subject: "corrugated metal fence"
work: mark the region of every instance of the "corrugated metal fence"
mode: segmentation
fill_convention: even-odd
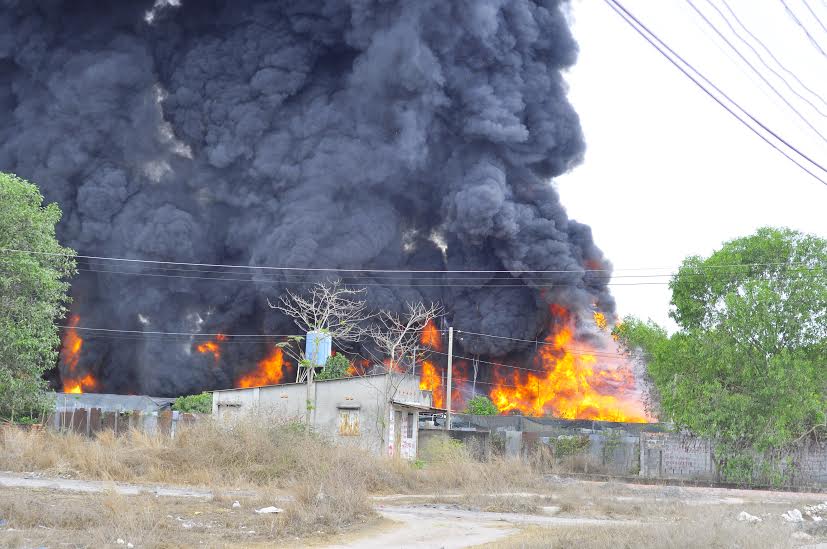
[[[201,414],[186,413],[169,410],[148,412],[144,411],[103,411],[99,408],[79,408],[57,412],[47,422],[48,426],[60,432],[73,432],[88,436],[92,436],[98,433],[108,431],[116,435],[123,434],[133,429],[142,431],[148,434],[159,434],[173,437],[179,425],[196,422]]]

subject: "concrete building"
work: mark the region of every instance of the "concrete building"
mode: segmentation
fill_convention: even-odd
[[[309,385],[305,383],[294,383],[250,388],[213,391],[213,416],[223,422],[254,415],[266,421],[268,417],[279,420],[295,419],[309,422],[314,430],[330,437],[337,443],[358,446],[373,452],[411,460],[416,457],[420,412],[433,412],[431,392],[420,390],[418,377],[389,374],[377,374],[339,379],[315,381]]]

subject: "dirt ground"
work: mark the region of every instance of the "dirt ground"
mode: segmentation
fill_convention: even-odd
[[[274,514],[256,514],[256,508],[282,504],[290,497],[279,493],[258,494],[249,490],[216,492],[190,488],[47,478],[34,474],[4,473],[0,475],[0,547],[297,547],[473,547],[520,548],[543,547],[798,547],[827,549],[827,511],[807,513],[807,507],[827,501],[827,494],[777,492],[591,482],[551,477],[533,493],[384,495],[371,498],[379,517],[334,534],[320,530],[303,539],[284,535]],[[788,523],[781,515],[793,509],[801,510],[804,522]],[[753,523],[737,520],[741,511],[762,519]],[[813,518],[824,515],[822,522]]]

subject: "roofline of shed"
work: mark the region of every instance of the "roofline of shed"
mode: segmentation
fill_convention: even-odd
[[[214,393],[220,392],[239,391],[260,388],[278,387],[298,385],[306,385],[306,382],[292,382],[286,383],[274,384],[240,388],[217,389],[207,392]],[[387,371],[383,373],[378,373],[355,376],[346,377],[321,380],[314,380],[314,383],[323,383],[332,381],[355,380],[370,377],[377,377],[390,375]]]

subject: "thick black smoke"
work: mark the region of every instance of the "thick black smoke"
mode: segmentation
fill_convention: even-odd
[[[574,63],[577,51],[560,0],[330,0],[326,1],[204,0],[172,1],[0,0],[0,167],[36,182],[65,212],[58,236],[82,254],[198,263],[312,267],[438,270],[576,270],[608,267],[587,226],[569,220],[550,181],[581,161],[584,145],[578,118],[567,100],[562,71]],[[308,274],[261,272],[252,283],[205,266],[192,273],[132,264],[85,260],[73,290],[81,326],[168,332],[293,333],[296,329],[266,308],[265,298],[308,281]],[[349,282],[368,284],[372,306],[397,307],[406,300],[442,301],[459,329],[534,339],[548,320],[547,303],[556,302],[581,310],[614,310],[604,275],[560,274],[389,275],[360,273]],[[227,342],[220,368],[207,355],[193,354],[190,338],[97,336],[85,340],[81,366],[96,371],[106,390],[168,394],[231,385],[235,374],[263,356],[263,344]],[[464,352],[502,356],[520,349],[512,341],[476,338]]]

